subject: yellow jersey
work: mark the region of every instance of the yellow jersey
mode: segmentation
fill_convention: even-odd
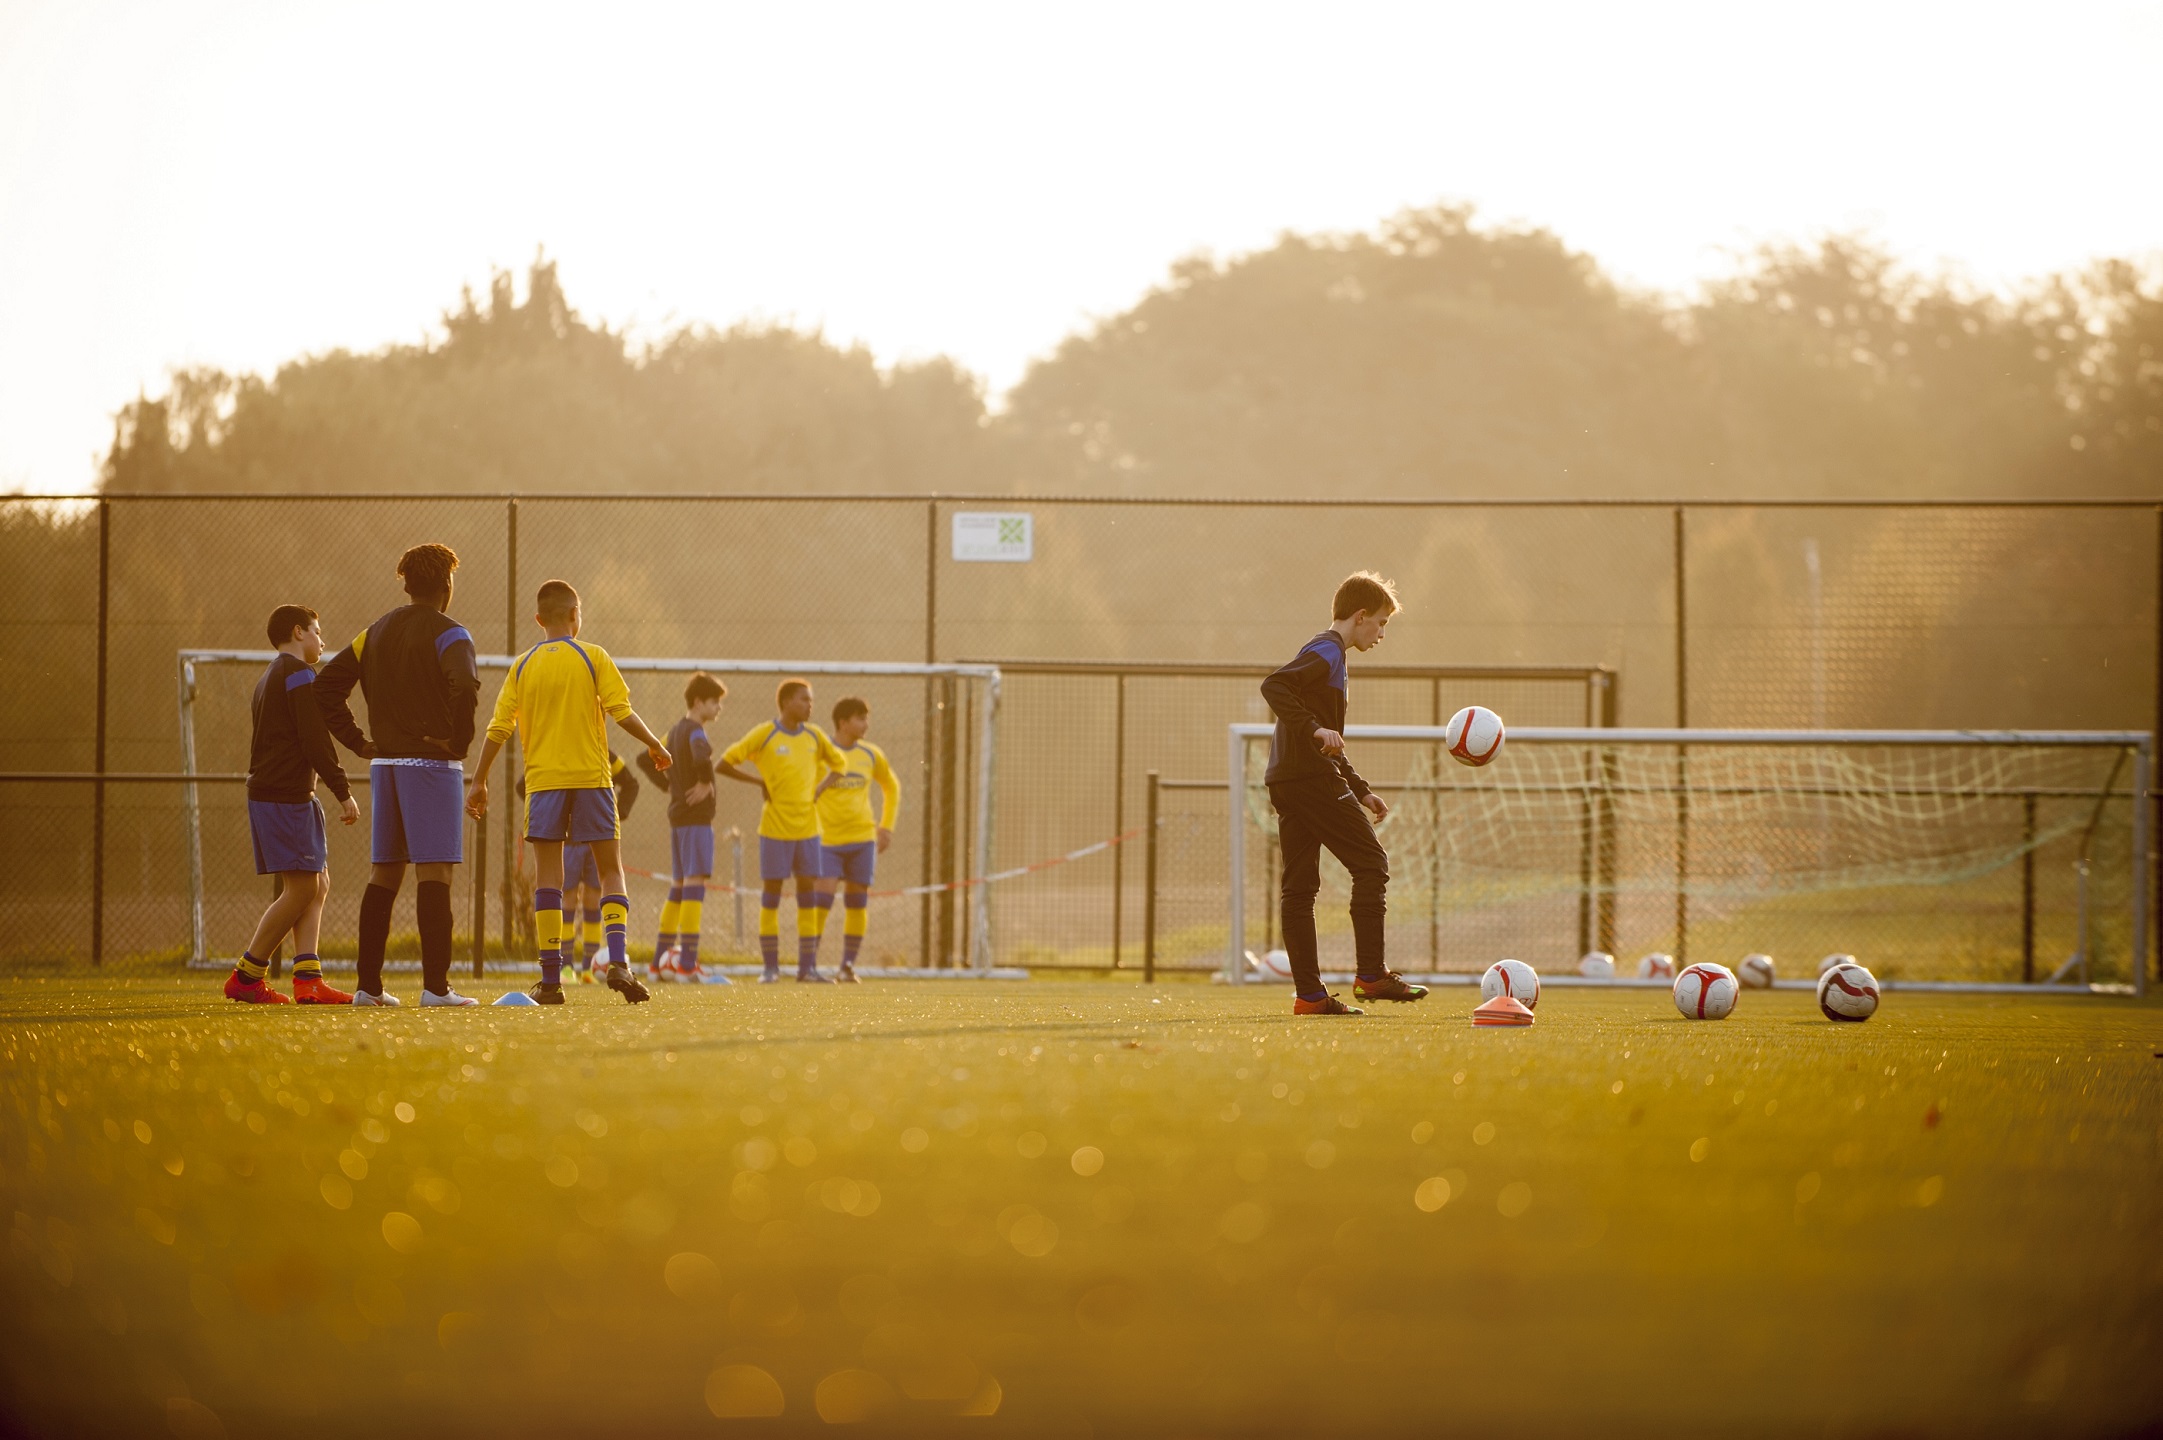
[[[837,769],[838,779],[817,799],[821,838],[826,845],[843,845],[875,841],[878,828],[896,829],[901,789],[884,752],[866,740],[838,748],[846,763]],[[875,817],[870,792],[875,784],[883,795],[883,810]]]
[[[620,721],[633,713],[626,682],[608,654],[597,645],[569,638],[543,641],[518,658],[503,683],[486,736],[501,745],[517,729],[524,753],[527,792],[567,789],[604,789],[613,786],[612,757],[606,734],[606,716]]]
[[[778,721],[767,721],[754,728],[723,753],[720,761],[733,766],[752,765],[765,783],[767,796],[757,831],[764,838],[790,841],[820,837],[819,813],[813,799],[817,784],[827,771],[843,771],[848,761],[821,728],[809,723],[794,731],[782,727]]]

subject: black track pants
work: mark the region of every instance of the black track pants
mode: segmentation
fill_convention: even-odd
[[[1314,911],[1319,888],[1319,856],[1324,846],[1344,865],[1351,877],[1350,913],[1353,925],[1357,971],[1362,977],[1375,978],[1384,972],[1384,921],[1389,870],[1387,857],[1364,807],[1340,784],[1297,782],[1269,787],[1272,804],[1280,819],[1280,845],[1282,853],[1281,927],[1297,991],[1308,996],[1321,992]]]

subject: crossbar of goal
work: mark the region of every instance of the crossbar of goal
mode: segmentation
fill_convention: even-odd
[[[1543,727],[1511,728],[1508,744],[1799,746],[1958,746],[2015,745],[2115,748],[2133,753],[2132,813],[2131,940],[2133,991],[2139,997],[2147,994],[2149,906],[2149,817],[2154,737],[2146,731],[1910,730],[1863,729],[1847,730]],[[1229,853],[1229,941],[1222,971],[1227,984],[1247,981],[1245,884],[1247,745],[1274,735],[1272,725],[1247,723],[1228,725],[1226,786]],[[1342,731],[1346,739],[1403,740],[1448,743],[1445,726],[1351,725]]]
[[[983,740],[978,748],[972,866],[975,876],[991,875],[994,836],[996,747],[1002,673],[996,665],[806,660],[792,661],[742,659],[613,656],[621,673],[706,673],[963,679],[982,682],[978,719]],[[182,774],[192,777],[198,773],[194,712],[198,666],[267,664],[277,655],[274,650],[185,648],[177,653],[179,721]],[[183,806],[190,898],[191,957],[199,963],[208,955],[200,805],[197,784],[183,783]],[[970,965],[985,973],[993,968],[990,885],[971,886]],[[516,655],[477,655],[480,669],[506,670],[516,662]]]

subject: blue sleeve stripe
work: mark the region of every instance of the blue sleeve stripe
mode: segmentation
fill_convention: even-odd
[[[436,640],[436,652],[439,656],[452,645],[462,641],[472,646],[473,640],[469,632],[461,625],[454,625],[440,633]]]
[[[313,683],[316,677],[312,669],[303,667],[286,677],[284,688],[289,692],[301,686]]]

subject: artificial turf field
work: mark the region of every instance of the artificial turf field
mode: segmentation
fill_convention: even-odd
[[[1893,994],[1869,1024],[1833,1026],[1800,993],[1749,994],[1726,1023],[1685,1022],[1660,991],[1549,989],[1532,1029],[1473,1031],[1464,989],[1357,1020],[1292,1020],[1282,991],[1039,983],[668,989],[637,1009],[585,988],[562,1010],[271,1011],[233,1006],[199,979],[0,982],[0,1180],[13,1230],[0,1282],[7,1422],[29,1434],[751,1434],[845,1421],[980,1434],[1647,1433],[1930,1435],[2139,1432],[2163,1418],[2163,1008],[2111,1000]]]

